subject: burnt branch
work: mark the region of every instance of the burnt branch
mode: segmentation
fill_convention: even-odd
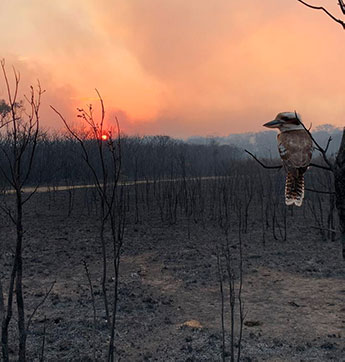
[[[0,279],[0,321],[2,324],[3,318],[4,314],[5,316],[5,311],[4,296],[2,284],[1,277]]]
[[[93,175],[95,184],[96,184],[96,188],[101,197],[104,197],[103,188],[95,169],[92,165],[90,161],[89,154],[85,146],[84,140],[79,136],[77,132],[74,132],[62,114],[58,111],[51,105],[50,104],[51,109],[58,115],[64,124],[68,131],[79,143],[83,152],[83,158],[84,160],[87,164]]]
[[[321,153],[326,163],[329,167],[334,176],[335,202],[338,213],[340,224],[341,239],[342,249],[342,256],[345,261],[345,190],[345,144],[345,130],[344,128],[342,140],[335,160],[333,164],[329,161],[326,155],[327,149],[331,140],[330,138],[325,149],[323,149],[313,140],[318,149]],[[325,8],[313,6],[301,0],[297,0],[302,4],[312,9],[321,10],[327,14],[330,18],[341,25],[345,30],[345,23],[341,20],[336,18],[328,11]],[[343,15],[345,15],[345,4],[343,0],[338,0],[338,4],[340,8]],[[311,138],[313,139],[309,131],[307,131]]]
[[[28,319],[27,326],[27,330],[28,332],[31,324],[32,319],[35,315],[37,311],[44,303],[48,297],[52,290],[55,284],[55,281],[53,281],[50,287],[43,298],[36,306],[31,314]]]
[[[307,188],[305,188],[306,191],[315,192],[315,193],[328,194],[334,194],[335,196],[335,192],[329,191],[324,191],[318,190]]]
[[[309,166],[322,169],[329,171],[333,171],[332,170],[330,167],[326,166],[318,165],[319,164],[310,163]]]
[[[93,341],[92,340],[93,348],[93,360],[96,361],[96,325],[97,321],[96,306],[95,297],[92,283],[90,274],[87,263],[84,259],[82,262],[84,267],[88,282],[89,286],[90,293],[92,301],[93,313],[93,333],[92,337]]]
[[[270,166],[266,165],[257,158],[257,157],[247,150],[244,151],[247,153],[257,161],[263,168],[270,169],[280,169],[284,166],[280,165],[274,166]],[[331,167],[319,165],[318,164],[310,163],[309,166],[318,168],[323,169],[328,171],[332,171]]]
[[[301,124],[304,129],[308,134],[311,139],[315,145],[317,150],[320,152],[325,162],[328,166],[330,171],[333,171],[334,166],[329,160],[326,154],[329,144],[331,141],[331,136],[330,138],[325,149],[321,147],[311,134],[310,130],[308,130],[298,116],[297,112],[295,110],[295,115],[297,120],[298,119],[300,124]]]
[[[281,169],[282,167],[282,165],[276,166],[268,166],[261,162],[257,157],[247,150],[244,151],[249,154],[251,156],[263,167],[267,169]]]
[[[327,152],[331,141],[332,141],[332,137],[330,136],[327,142],[327,144],[325,148],[325,152]]]
[[[345,4],[343,0],[339,0],[338,5],[339,5],[341,10],[344,15],[345,15]]]
[[[31,198],[36,192],[39,187],[39,185],[36,185],[32,192],[30,192],[30,193],[25,199],[24,198],[22,202],[23,206],[27,201],[29,201]]]
[[[338,231],[333,229],[325,228],[323,228],[315,226],[309,226],[314,229],[326,231],[334,233],[338,233]]]
[[[319,10],[320,10],[327,14],[331,19],[340,24],[343,28],[345,31],[345,22],[340,19],[337,18],[332,14],[325,8],[321,6],[315,6],[305,2],[306,1],[300,0],[296,0],[299,2],[308,7],[312,9]],[[345,3],[344,5],[343,1],[339,1],[339,5],[343,13],[344,15],[345,13]]]

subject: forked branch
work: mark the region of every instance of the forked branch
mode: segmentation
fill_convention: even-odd
[[[330,171],[334,171],[333,170],[334,165],[330,162],[326,154],[330,143],[332,139],[331,137],[329,138],[327,143],[326,148],[322,148],[311,134],[310,130],[308,130],[298,116],[297,112],[295,110],[295,115],[299,122],[307,133],[315,145],[317,150],[320,152],[324,160],[328,167],[320,167]],[[319,166],[319,165],[317,166],[318,168]]]

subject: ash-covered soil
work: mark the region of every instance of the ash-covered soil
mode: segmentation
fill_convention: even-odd
[[[119,301],[116,329],[116,360],[127,361],[221,361],[222,341],[221,324],[221,303],[217,262],[217,250],[225,240],[224,232],[216,222],[198,223],[181,217],[172,225],[161,220],[158,210],[142,206],[137,223],[133,212],[128,214],[120,270]],[[275,240],[271,231],[267,228],[263,244],[262,224],[256,218],[257,211],[252,204],[247,232],[242,234],[243,258],[243,294],[245,320],[243,331],[241,357],[242,361],[345,361],[345,262],[341,260],[339,241],[323,241],[318,230],[310,228],[311,221],[303,217],[303,209],[296,209],[293,216],[289,215],[287,241]],[[109,336],[101,289],[102,255],[98,236],[99,224],[94,212],[89,212],[81,189],[74,196],[74,205],[71,215],[67,215],[68,191],[37,194],[25,206],[24,286],[27,318],[41,301],[54,280],[55,284],[47,299],[34,316],[27,341],[29,361],[38,361],[43,352],[45,361],[92,361],[94,345],[97,360],[106,360]],[[1,216],[1,277],[6,287],[15,235],[13,227],[6,216]],[[92,281],[96,307],[96,326],[93,321],[93,305],[83,260],[87,262]],[[233,246],[236,266],[238,258],[238,232],[236,222],[230,230],[229,239]],[[108,247],[108,288],[111,300],[113,291],[111,243]],[[11,358],[16,359],[16,316],[11,323]],[[226,289],[226,330],[227,356],[229,352],[230,331],[228,302]]]

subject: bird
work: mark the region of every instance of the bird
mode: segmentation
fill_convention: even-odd
[[[311,161],[313,149],[313,142],[309,134],[301,123],[301,116],[295,112],[282,112],[277,114],[274,120],[266,123],[262,126],[270,128],[278,128],[280,132],[277,136],[278,149],[281,158],[283,162],[283,166],[286,172],[285,195],[285,202],[287,206],[292,205],[301,206],[304,198],[304,175]]]

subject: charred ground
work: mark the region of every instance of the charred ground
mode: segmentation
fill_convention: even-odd
[[[206,180],[201,179],[146,183],[124,187],[127,199],[126,226],[121,261],[116,346],[116,358],[126,361],[156,360],[161,361],[180,361],[221,360],[221,338],[219,276],[217,270],[217,249],[224,244],[227,227],[234,263],[238,262],[238,240],[240,231],[243,248],[243,296],[245,315],[241,358],[248,361],[342,360],[345,352],[345,298],[344,267],[336,234],[328,231],[337,227],[329,195],[308,192],[303,208],[287,209],[283,203],[281,174],[261,170],[254,163],[244,162],[229,176]],[[28,201],[25,212],[24,287],[27,315],[41,302],[54,280],[56,284],[47,299],[34,316],[28,339],[28,360],[40,359],[44,339],[44,356],[46,360],[91,360],[94,343],[98,360],[106,357],[108,332],[102,301],[101,279],[102,257],[98,234],[97,192],[92,188],[66,191],[54,191],[53,187],[49,192],[38,193]],[[1,222],[1,276],[5,286],[10,267],[15,236],[10,220],[3,214]],[[89,285],[82,260],[87,263],[92,281],[97,314],[95,326]],[[11,358],[16,354],[15,323],[11,323]],[[328,176],[320,172],[318,185],[326,185]],[[229,340],[229,320],[227,315],[227,344]],[[111,284],[111,263],[109,263],[109,279],[107,283]],[[12,196],[6,195],[6,202],[10,205]],[[93,338],[93,327],[97,331]]]

